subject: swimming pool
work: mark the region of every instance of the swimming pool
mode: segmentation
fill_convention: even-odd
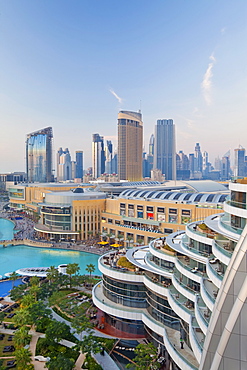
[[[94,254],[83,252],[68,250],[31,247],[23,245],[17,246],[8,246],[7,248],[3,248],[0,243],[0,275],[4,275],[5,273],[14,271],[21,268],[30,267],[44,267],[57,266],[61,264],[74,263],[78,263],[80,267],[79,274],[87,274],[86,267],[89,263],[95,265],[95,275],[102,275],[98,269],[98,260],[99,256]],[[13,232],[14,224],[8,220],[0,219],[0,240],[11,240],[13,237]]]
[[[8,295],[10,290],[15,286],[22,284],[22,279],[18,279],[15,281],[11,281],[9,280],[0,282],[0,297],[4,297]]]

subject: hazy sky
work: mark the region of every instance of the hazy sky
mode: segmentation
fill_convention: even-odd
[[[187,154],[193,151],[196,142],[201,143],[201,149],[209,152],[209,159],[213,164],[215,157],[241,145],[247,148],[247,0],[215,0],[116,0],[112,1],[98,0],[0,0],[0,119],[1,125],[0,144],[1,172],[25,170],[25,144],[26,134],[51,125],[54,131],[54,152],[60,147],[68,147],[74,160],[74,150],[83,150],[85,154],[85,167],[91,166],[91,139],[94,132],[116,142],[117,128],[117,113],[121,109],[138,111],[142,107],[146,148],[157,119],[172,118],[176,126],[177,150],[182,150]]]

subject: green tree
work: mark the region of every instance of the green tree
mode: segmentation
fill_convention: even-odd
[[[30,322],[30,317],[29,312],[27,308],[21,308],[21,309],[17,311],[15,316],[13,317],[13,321],[15,325],[20,326],[28,325]]]
[[[70,333],[70,329],[68,325],[67,325],[63,322],[59,322],[55,320],[51,320],[51,321],[45,332],[47,342],[51,344],[55,343],[59,343],[62,339],[67,337]]]
[[[28,308],[29,315],[30,319],[30,323],[33,324],[37,325],[39,321],[40,320],[44,318],[50,318],[51,316],[51,310],[48,308],[46,306],[42,301],[37,301],[39,302],[36,302]]]
[[[5,317],[5,313],[4,312],[0,312],[0,324],[2,324],[2,322],[3,322]]]
[[[39,286],[40,284],[40,279],[36,276],[32,276],[30,280],[30,285],[33,286]]]
[[[14,286],[14,282],[19,278],[19,276],[15,271],[13,272],[9,275],[9,279],[12,280],[12,290]]]
[[[71,325],[75,330],[78,335],[80,335],[80,339],[81,341],[82,337],[83,332],[90,332],[90,331],[93,327],[93,326],[86,314],[85,310],[78,306],[75,312],[75,317],[72,319],[71,324]]]
[[[25,308],[29,307],[33,304],[35,303],[35,297],[32,295],[28,293],[29,294],[24,295],[21,300],[20,306],[22,307],[20,308]]]
[[[37,285],[32,285],[29,289],[29,294],[34,297],[34,300],[37,301],[38,294],[41,290],[39,286]]]
[[[23,296],[25,292],[26,288],[26,284],[21,284],[17,286],[16,286],[11,290],[10,295],[11,299],[14,301],[19,301]]]
[[[31,338],[31,337],[28,333],[28,328],[24,326],[23,326],[16,330],[14,337],[14,341],[15,347],[19,349],[19,348],[23,347],[29,343]]]
[[[102,350],[102,346],[98,341],[96,337],[91,333],[88,333],[90,334],[84,336],[82,340],[77,344],[77,348],[79,348],[82,353],[97,353],[101,351]]]
[[[29,349],[27,349],[23,347],[20,348],[15,350],[15,354],[14,352],[16,358],[17,368],[19,370],[24,370],[31,369],[33,368],[31,364],[32,360],[31,358],[32,354]]]
[[[89,280],[92,285],[91,273],[92,274],[95,270],[95,265],[93,264],[89,264],[87,265],[86,266],[86,270],[89,274],[90,275],[90,279]]]
[[[158,358],[158,355],[157,350],[152,343],[147,343],[149,344],[139,344],[135,349],[135,356],[133,360],[134,362],[135,370],[140,370],[159,369],[161,365],[161,364],[157,362]],[[130,369],[131,368],[133,368],[133,364],[128,364],[126,367]]]
[[[62,354],[58,354],[58,355],[53,357],[51,360],[46,363],[46,367],[50,370],[70,370],[74,369],[74,364],[75,364],[74,360],[66,357]]]
[[[67,265],[66,272],[68,274],[70,278],[70,286],[71,288],[72,279],[72,275],[73,275],[79,272],[80,268],[78,263],[71,263]]]
[[[47,274],[46,276],[50,283],[52,282],[53,283],[56,281],[59,275],[59,273],[56,267],[54,266],[50,266],[48,270],[47,268]]]

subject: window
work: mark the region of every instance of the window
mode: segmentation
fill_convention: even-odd
[[[157,213],[165,213],[165,208],[161,207],[157,207]]]
[[[165,234],[169,234],[173,233],[173,229],[170,229],[164,228],[164,232]]]
[[[177,223],[178,216],[176,215],[169,215],[169,223]]]
[[[112,219],[108,219],[108,223],[111,223],[112,225],[113,221]]]
[[[132,209],[128,209],[128,217],[134,217],[134,210]]]
[[[153,207],[147,206],[147,212],[153,212]]]
[[[191,218],[188,216],[181,216],[181,224],[186,224],[190,222],[191,222]]]
[[[120,208],[121,208],[125,209],[126,205],[127,204],[121,203],[120,204]]]
[[[176,215],[177,213],[177,209],[169,208],[169,214],[173,214]]]
[[[143,210],[143,206],[139,205],[137,205],[137,210],[143,211],[141,210]]]
[[[158,221],[161,222],[165,222],[166,217],[165,216],[164,214],[158,214],[157,218],[158,216]]]
[[[120,215],[125,215],[126,214],[125,209],[120,209]]]
[[[137,218],[143,218],[143,211],[137,211]]]
[[[132,209],[133,210],[134,209],[134,205],[132,204],[128,204],[128,209]]]
[[[182,210],[182,215],[186,216],[190,216],[191,214],[191,210]]]

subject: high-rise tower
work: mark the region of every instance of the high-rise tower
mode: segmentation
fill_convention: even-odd
[[[64,152],[62,148],[59,148],[58,152],[57,153],[57,181],[64,181],[71,180],[72,178],[72,166],[70,153],[68,148],[65,148]]]
[[[92,171],[93,178],[97,179],[99,177],[105,172],[105,161],[104,142],[104,138],[98,134],[93,134],[92,139],[92,165],[93,173]]]
[[[26,145],[26,164],[27,178],[28,182],[49,182],[53,180],[52,175],[52,140],[53,138],[52,127],[48,127],[29,134],[27,134]]]
[[[113,151],[113,146],[111,141],[109,140],[107,140],[106,143],[105,154],[106,162],[105,167],[106,173],[111,174],[112,174],[112,167]]]
[[[234,150],[235,157],[234,160],[234,176],[237,177],[241,177],[245,176],[245,150],[242,146],[238,146],[240,147]]]
[[[157,124],[155,127],[155,131],[154,154],[154,162],[153,169],[159,169],[165,176],[166,180],[176,180],[176,162],[175,139],[175,126],[172,119],[164,119],[162,120],[157,120]]]
[[[82,179],[83,177],[83,151],[76,151],[76,169],[75,173],[76,171],[75,177],[79,179]]]
[[[143,138],[143,128],[142,115],[140,112],[120,111],[118,115],[118,176],[120,180],[138,181],[142,180],[142,160]]]

